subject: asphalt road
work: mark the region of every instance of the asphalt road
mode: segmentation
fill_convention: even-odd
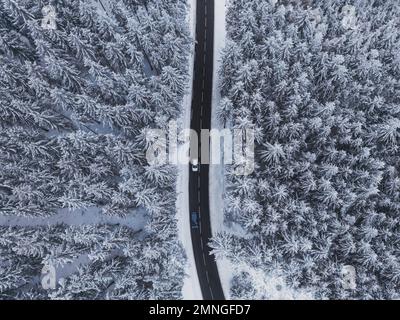
[[[222,289],[217,267],[215,260],[215,256],[210,254],[211,249],[208,245],[210,239],[212,235],[211,231],[209,205],[209,166],[201,164],[199,172],[193,172],[190,167],[189,182],[189,199],[191,227],[191,234],[196,266],[202,292],[203,299],[208,300],[224,300],[224,294]],[[201,129],[210,129],[211,125],[211,113],[213,69],[214,31],[214,0],[197,0],[196,25],[196,40],[194,69],[191,128],[197,132],[199,138]],[[198,223],[192,220],[194,212],[198,217]],[[201,163],[200,150],[199,152],[199,163]],[[199,151],[201,146],[199,141]]]

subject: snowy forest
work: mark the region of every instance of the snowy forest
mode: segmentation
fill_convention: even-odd
[[[176,220],[176,168],[171,166],[151,167],[146,164],[145,151],[148,144],[145,133],[146,128],[166,128],[169,120],[179,117],[188,80],[188,58],[192,43],[186,20],[188,8],[185,0],[66,0],[60,1],[38,0],[0,0],[0,214],[11,219],[24,219],[28,221],[55,216],[62,209],[72,211],[96,208],[103,217],[123,217],[144,212],[146,220],[144,227],[137,230],[113,224],[70,226],[61,223],[48,226],[29,225],[0,227],[0,299],[180,299],[183,284],[185,256],[178,239]],[[55,290],[45,292],[40,284],[41,268],[49,263],[62,273]],[[43,8],[51,4],[56,10],[56,28],[42,28]]]
[[[212,245],[217,256],[227,258],[235,265],[244,265],[265,275],[275,273],[284,278],[288,286],[296,290],[311,290],[317,299],[394,299],[400,296],[400,22],[400,2],[396,0],[328,0],[287,1],[281,0],[230,0],[227,15],[227,41],[220,70],[222,99],[219,108],[219,119],[230,128],[254,128],[256,133],[256,171],[250,176],[236,176],[229,167],[225,175],[225,221],[240,225],[244,232],[222,232],[213,239]],[[233,276],[230,295],[236,299],[251,299],[256,296],[257,286],[248,272],[244,271]],[[349,288],[344,285],[342,270],[350,265],[356,270],[355,287]]]

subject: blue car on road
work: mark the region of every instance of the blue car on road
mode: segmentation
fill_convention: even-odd
[[[191,223],[192,229],[199,229],[199,214],[196,212],[192,212],[191,217]]]

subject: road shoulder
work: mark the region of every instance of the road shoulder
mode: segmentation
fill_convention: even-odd
[[[226,36],[225,20],[226,14],[226,5],[229,0],[215,0],[215,21],[214,44],[214,59],[213,82],[212,105],[212,110],[211,127],[214,129],[223,129],[217,118],[217,110],[221,98],[219,88],[219,82],[218,71],[221,64],[222,54],[222,50],[225,46]],[[225,229],[224,224],[224,202],[223,198],[224,184],[224,166],[222,165],[210,165],[210,177],[214,177],[209,180],[210,215],[212,234],[214,235]],[[232,269],[229,261],[225,259],[217,259],[217,265],[222,286],[226,299],[229,300],[230,282],[232,275]]]

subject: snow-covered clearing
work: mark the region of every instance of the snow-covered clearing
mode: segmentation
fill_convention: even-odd
[[[195,263],[191,238],[189,215],[189,200],[188,196],[189,182],[189,165],[179,165],[178,169],[177,190],[177,216],[178,222],[179,238],[185,250],[187,258],[186,275],[182,291],[183,299],[188,300],[201,300],[202,296]],[[190,85],[188,86],[188,90],[184,98],[182,114],[179,125],[180,129],[186,129],[190,128],[192,93],[192,86],[194,59],[194,42],[193,45],[193,49],[189,59],[189,73]],[[188,0],[189,6],[189,10],[187,19],[189,24],[192,38],[195,39],[196,21],[196,0]]]

